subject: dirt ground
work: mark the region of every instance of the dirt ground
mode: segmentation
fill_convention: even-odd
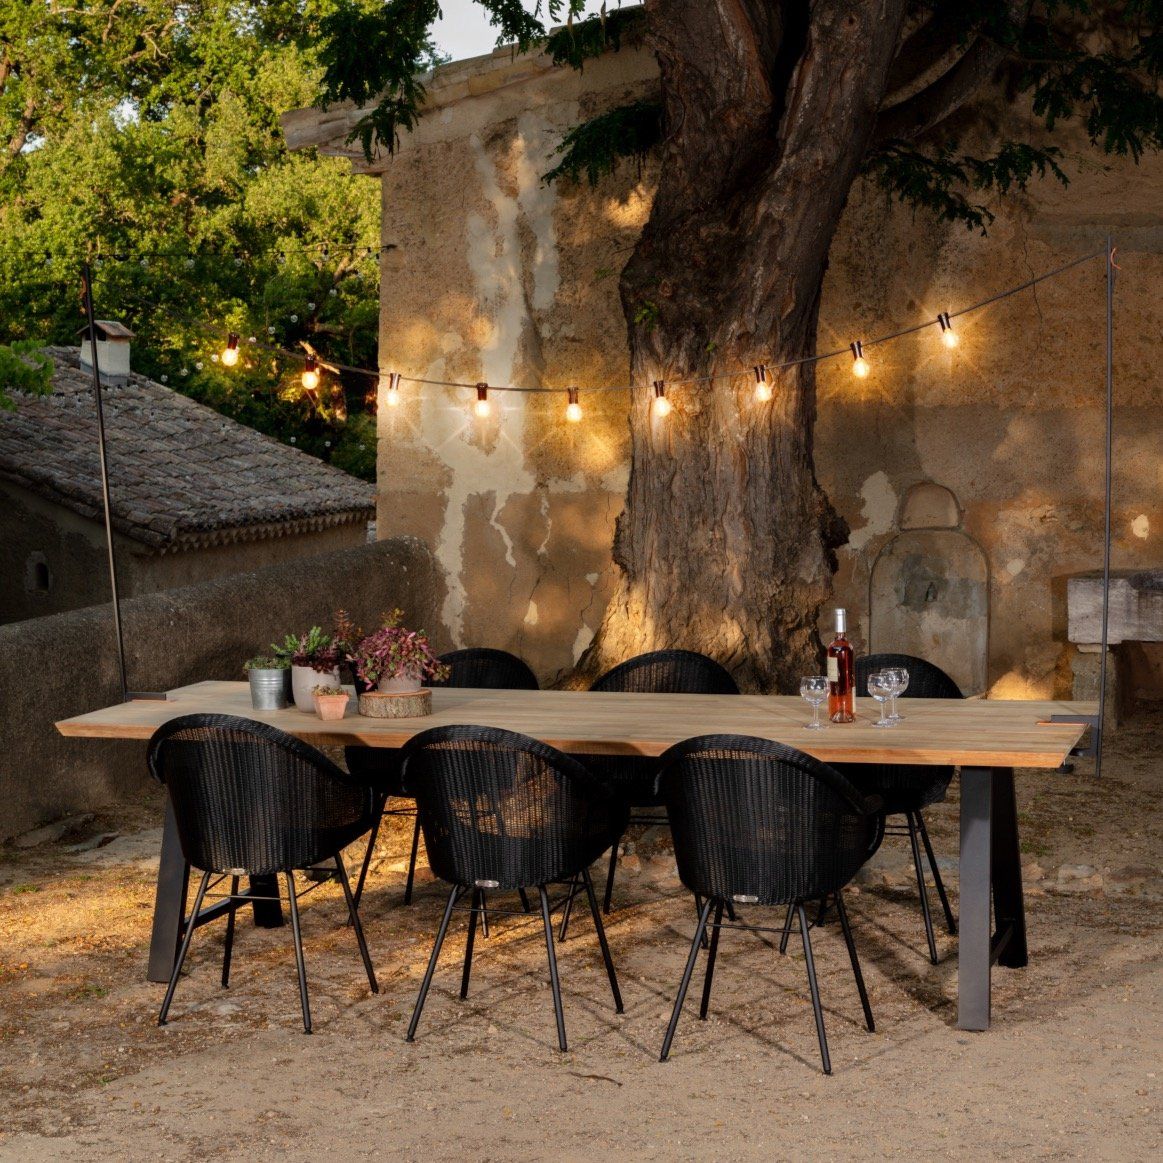
[[[490,938],[478,939],[470,999],[457,998],[465,923],[454,922],[415,1044],[404,1043],[405,1028],[442,909],[445,891],[423,871],[412,907],[401,906],[407,824],[399,819],[382,840],[363,913],[382,992],[370,995],[337,888],[327,884],[305,903],[304,926],[316,1034],[301,1030],[289,931],[239,927],[231,989],[219,989],[222,924],[198,931],[167,1029],[154,1024],[163,989],[144,980],[161,798],[107,811],[52,844],[0,850],[0,1158],[17,1160],[134,1159],[522,1159],[880,1157],[1157,1159],[1163,1157],[1160,1080],[1163,1069],[1163,750],[1159,717],[1139,720],[1110,740],[1101,784],[1088,774],[1018,773],[1031,963],[1025,970],[994,970],[994,1024],[986,1034],[956,1030],[956,940],[941,933],[942,964],[929,965],[905,841],[889,839],[848,903],[877,1024],[866,1033],[840,934],[833,923],[816,933],[815,949],[835,1074],[821,1072],[801,952],[794,940],[785,959],[754,935],[727,934],[723,941],[709,1021],[697,1020],[697,977],[668,1064],[656,1060],[694,924],[693,908],[677,882],[665,834],[633,835],[607,928],[627,1008],[615,1016],[591,925],[579,915],[559,956],[570,1051],[557,1052],[541,927],[525,917],[496,921]],[[957,785],[928,818],[956,906]]]

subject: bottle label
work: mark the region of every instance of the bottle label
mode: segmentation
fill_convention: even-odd
[[[827,659],[827,678],[830,683],[837,683],[840,681],[839,670],[839,661],[837,657],[829,656]]]

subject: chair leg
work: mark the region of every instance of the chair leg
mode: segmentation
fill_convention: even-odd
[[[822,1009],[820,1001],[808,924],[802,902],[796,904],[805,955],[811,997],[824,1073],[829,1076],[832,1071],[827,1043]]]
[[[703,899],[699,893],[693,893],[696,916],[696,920],[701,915],[703,904]],[[703,934],[701,945],[703,949],[709,949],[709,939],[705,928]]]
[[[836,894],[836,906],[843,934],[848,951],[868,1031],[875,1032],[874,1021],[851,930],[847,911],[842,897],[842,893],[838,890]]]
[[[482,934],[486,939],[490,936],[488,913],[487,908],[486,895],[485,890],[480,890],[479,901],[478,907],[479,911]]]
[[[701,909],[698,922],[668,1027],[665,1035],[660,1058],[660,1062],[665,1062],[668,1057],[697,957],[700,950],[713,901],[708,899]]]
[[[477,923],[483,896],[482,890],[474,888],[471,900],[469,924],[465,950],[460,996],[462,1000],[467,998],[469,986],[472,959]]]
[[[624,1007],[605,931],[589,871],[585,869],[581,874],[599,941],[601,951],[615,1003],[616,1013],[624,1013]]]
[[[790,902],[788,906],[779,946],[779,951],[781,955],[786,955],[787,946],[790,935],[795,904],[794,902]]]
[[[200,910],[210,879],[210,871],[205,871],[201,879],[192,911],[185,922],[185,930],[159,1014],[158,1021],[159,1026],[165,1025],[181,971],[190,945],[195,927],[195,922]]]
[[[916,822],[921,839],[923,843],[946,920],[947,928],[950,935],[956,935],[957,931],[956,920],[952,912],[923,817],[922,813],[919,809],[916,813]]]
[[[705,972],[702,996],[700,1008],[700,1019],[705,1021],[707,1017],[719,941],[724,908],[724,902],[720,900],[716,904],[716,909],[714,925],[711,936],[707,963]]]
[[[349,924],[353,927],[371,992],[378,993],[379,989],[361,923],[359,919],[357,906],[350,884],[346,868],[341,855],[337,852],[335,862],[339,880],[343,889],[349,915]]]
[[[612,895],[616,871],[618,855],[618,849],[621,838],[612,845],[603,904],[603,911],[606,915],[610,915],[612,904]]]
[[[820,928],[824,925],[828,907],[828,896],[825,895],[820,898],[815,922],[815,927]]]
[[[544,884],[538,886],[547,949],[559,1047],[562,1052],[567,1052],[567,1044],[557,963],[554,947],[553,926],[550,913],[548,896]]]
[[[414,1041],[416,1031],[441,949],[456,902],[462,890],[459,886],[454,886],[450,892],[428,965],[421,986],[406,1036],[406,1041],[410,1042]]]
[[[581,885],[579,876],[575,876],[570,885],[569,892],[565,901],[558,936],[559,943],[563,943],[566,939],[569,923],[571,918],[574,899]]]
[[[525,913],[530,913],[532,910],[531,905],[526,891],[523,887],[518,889],[519,898]],[[562,938],[564,941],[564,936]]]
[[[288,870],[285,874],[288,888],[293,937],[304,1031],[308,1034],[312,1033],[306,974],[296,890],[293,872]]]
[[[421,826],[419,812],[417,811],[414,828],[403,902],[406,905],[410,905],[412,898]]]
[[[229,988],[229,981],[236,914],[235,899],[238,893],[240,877],[232,875],[230,891],[232,906],[228,914],[225,937],[221,981],[222,988]]]
[[[926,887],[924,870],[913,813],[907,812],[906,817],[921,905],[931,964],[937,965],[939,961]]]
[[[354,892],[354,900],[357,910],[360,903],[378,835],[382,822],[383,813],[387,805],[388,796],[384,795],[379,800],[374,812],[375,820],[371,831]]]

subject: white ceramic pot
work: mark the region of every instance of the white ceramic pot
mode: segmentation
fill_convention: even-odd
[[[313,688],[318,685],[341,686],[338,667],[326,673],[318,671],[310,666],[296,666],[291,667],[292,690],[294,703],[297,710],[305,713],[314,714]]]
[[[417,675],[404,675],[390,678],[382,677],[377,684],[377,690],[384,693],[413,693],[421,690],[421,678]]]

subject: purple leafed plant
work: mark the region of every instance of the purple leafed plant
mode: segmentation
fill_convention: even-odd
[[[451,668],[441,663],[432,650],[427,635],[422,631],[409,630],[401,625],[402,611],[396,609],[386,618],[383,626],[361,640],[349,658],[361,681],[373,688],[381,679],[403,677],[443,680],[448,677]]]

